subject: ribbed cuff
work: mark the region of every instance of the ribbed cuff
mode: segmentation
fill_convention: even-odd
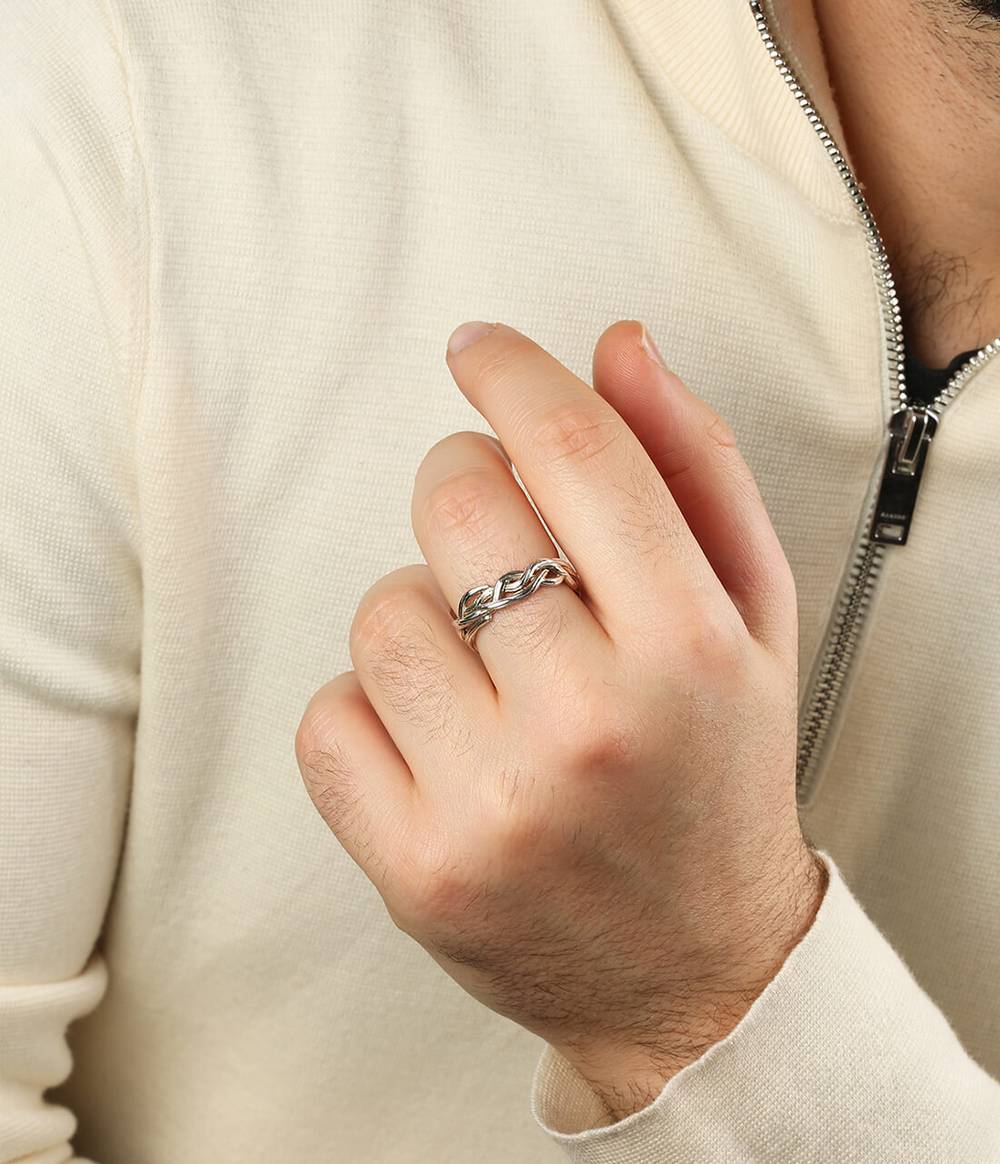
[[[1000,1162],[1000,1086],[967,1057],[947,1023],[852,896],[829,856],[821,854],[830,874],[827,890],[812,926],[732,1033],[671,1079],[653,1104],[609,1126],[601,1103],[572,1065],[549,1046],[543,1051],[533,1079],[531,1103],[536,1122],[579,1164],[686,1164],[769,1161],[808,1162],[851,1160],[897,1164],[944,1160]]]

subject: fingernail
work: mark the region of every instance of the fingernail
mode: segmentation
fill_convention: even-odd
[[[464,323],[454,330],[448,341],[447,349],[449,355],[454,355],[495,329],[497,324],[480,321],[470,321]]]
[[[640,341],[640,345],[650,359],[665,371],[670,372],[659,350],[654,341],[647,331],[643,323]]]

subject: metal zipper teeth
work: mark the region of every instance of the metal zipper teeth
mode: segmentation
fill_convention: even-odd
[[[831,722],[884,559],[887,545],[868,540],[877,492],[871,502],[839,602],[832,632],[828,636],[819,670],[806,711],[800,722],[796,770],[798,803],[808,804],[821,747]],[[761,0],[749,0],[756,26],[768,54],[835,165],[863,221],[882,313],[893,410],[908,406],[903,359],[905,343],[901,311],[887,252],[873,215],[849,165],[773,38]],[[930,402],[938,412],[945,407],[978,369],[1000,350],[1000,337],[979,351]]]
[[[997,337],[981,349],[951,377],[939,393],[933,398],[932,405],[935,411],[939,413],[954,399],[956,395],[976,371],[990,359],[1000,352],[1000,337]]]

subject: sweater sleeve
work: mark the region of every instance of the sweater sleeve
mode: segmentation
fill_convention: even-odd
[[[1000,1087],[964,1051],[952,1029],[851,894],[834,863],[822,853],[830,873],[829,887],[811,928],[734,1031],[670,1080],[651,1105],[610,1126],[599,1100],[567,1060],[546,1046],[533,1078],[532,1107],[538,1124],[579,1164],[738,1164],[855,1161],[876,1164],[1000,1163]]]
[[[132,453],[135,398],[145,329],[140,218],[131,194],[138,177],[120,65],[103,11],[86,0],[8,0],[0,9],[0,583],[0,1164],[57,1164],[72,1158],[76,1116],[43,1096],[70,1074],[67,1024],[97,1007],[108,984],[99,938],[117,867],[129,792],[138,686],[141,603],[138,511]]]

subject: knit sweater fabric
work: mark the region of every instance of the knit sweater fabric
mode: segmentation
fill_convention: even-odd
[[[412,476],[428,447],[451,431],[487,427],[454,386],[443,360],[447,334],[466,318],[500,319],[525,332],[588,381],[595,338],[616,318],[642,318],[677,373],[729,421],[758,483],[797,580],[802,711],[806,716],[881,469],[894,397],[886,328],[866,229],[842,178],[767,49],[746,0],[253,0],[4,0],[0,23],[0,1163],[199,1164],[323,1161],[332,1164],[647,1164],[779,1161],[1000,1161],[1000,552],[1000,359],[983,359],[941,416],[907,545],[885,548],[801,809],[806,834],[827,854],[832,880],[814,924],[736,1030],[669,1082],[651,1106],[613,1125],[573,1067],[531,1034],[476,1003],[401,931],[310,804],[293,759],[293,734],[310,694],[350,664],[347,633],[361,594],[385,572],[421,558],[408,521]]]

